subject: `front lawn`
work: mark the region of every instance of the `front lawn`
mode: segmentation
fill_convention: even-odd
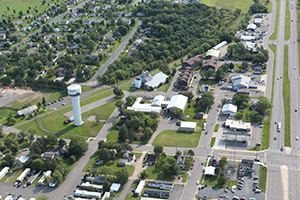
[[[193,147],[191,148],[197,147],[198,143],[201,133],[197,132],[193,133],[188,133],[177,131],[171,130],[167,130],[162,132],[154,139],[153,145],[159,145],[171,147]]]
[[[118,136],[119,130],[115,129],[111,129],[106,138],[106,141],[115,142],[119,141],[118,140]]]
[[[168,176],[167,176],[164,174],[160,172],[159,172],[155,169],[155,165],[151,165],[153,166],[148,166],[146,170],[146,171],[148,175],[147,179],[159,180],[166,181],[171,181],[175,178]]]

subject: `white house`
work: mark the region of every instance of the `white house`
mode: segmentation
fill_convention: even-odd
[[[225,104],[222,108],[222,114],[227,114],[231,116],[234,116],[236,114],[237,110],[237,106],[232,104]]]
[[[240,75],[236,76],[231,78],[232,86],[233,90],[237,90],[243,88],[249,88],[249,83],[251,79],[251,78],[246,76]]]
[[[179,130],[182,131],[190,132],[194,132],[196,131],[197,123],[195,122],[190,122],[182,121],[180,124]]]
[[[141,180],[138,185],[135,191],[135,193],[138,197],[139,196],[141,195],[145,185],[145,180]]]
[[[256,37],[255,36],[243,35],[241,37],[242,42],[243,41],[255,41],[256,39]]]

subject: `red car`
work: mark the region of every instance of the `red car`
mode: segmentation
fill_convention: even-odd
[[[72,121],[70,120],[65,120],[63,123],[66,125],[70,123]]]

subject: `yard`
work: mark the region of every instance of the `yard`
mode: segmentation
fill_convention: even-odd
[[[201,135],[198,130],[194,133],[188,133],[177,131],[172,130],[168,130],[161,132],[155,139],[152,145],[159,145],[171,147],[190,147],[192,148],[197,147],[199,139]]]
[[[165,174],[157,172],[156,168],[155,170],[155,165],[151,165],[153,166],[148,166],[146,170],[146,171],[148,175],[147,179],[159,180],[166,181],[171,181],[175,178],[168,176],[165,175]]]
[[[205,185],[206,183],[209,187],[216,186],[214,187],[219,187],[218,184],[218,176],[213,176],[215,177],[206,177],[203,184]],[[231,186],[236,185],[237,185],[237,181],[227,181],[224,185],[223,187],[226,187],[231,188]],[[203,174],[201,178],[202,180],[203,178]],[[202,184],[201,182],[200,180],[200,184]]]
[[[118,138],[119,130],[115,129],[111,129],[106,138],[107,141],[116,142],[118,141]]]
[[[242,11],[242,12],[246,13],[253,2],[253,0],[234,0],[236,1],[228,0],[203,0],[200,2],[209,6],[214,6],[218,8],[222,8],[221,7],[229,9],[241,9]]]
[[[280,4],[281,1],[280,0],[276,0],[276,11],[275,16],[276,14],[276,19],[275,24],[274,31],[270,37],[269,39],[271,40],[275,40],[277,39],[278,29],[279,18]]]

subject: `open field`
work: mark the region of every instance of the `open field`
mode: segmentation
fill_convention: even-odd
[[[119,130],[113,129],[111,129],[106,138],[108,140],[106,141],[117,142],[118,140],[118,136]]]
[[[288,45],[285,45],[284,48],[284,62],[283,81],[283,93],[285,116],[285,131],[284,129],[285,135],[285,143],[284,141],[285,146],[291,146],[290,125],[290,82],[288,72],[288,58],[289,54],[288,49]]]
[[[155,170],[155,165],[151,165],[153,166],[148,166],[146,170],[146,171],[148,175],[148,177],[146,178],[151,179],[157,180],[168,181],[172,181],[173,179],[173,177],[167,176],[165,174],[157,172],[156,168]]]
[[[233,0],[235,1],[229,0],[203,0],[200,2],[209,6],[214,6],[218,8],[225,7],[223,8],[232,9],[241,9],[242,11],[242,12],[246,13],[251,5],[253,1],[251,0]]]
[[[152,145],[159,145],[173,147],[197,147],[199,139],[201,134],[198,131],[194,133],[188,133],[170,130],[168,130],[161,132],[155,139]]]
[[[274,31],[270,37],[269,39],[272,40],[276,40],[277,38],[278,29],[279,17],[280,4],[280,0],[276,0],[276,17]]]
[[[290,34],[291,28],[290,26],[291,20],[289,6],[290,6],[289,4],[289,0],[286,0],[286,4],[285,15],[285,40],[289,40],[290,38]]]

